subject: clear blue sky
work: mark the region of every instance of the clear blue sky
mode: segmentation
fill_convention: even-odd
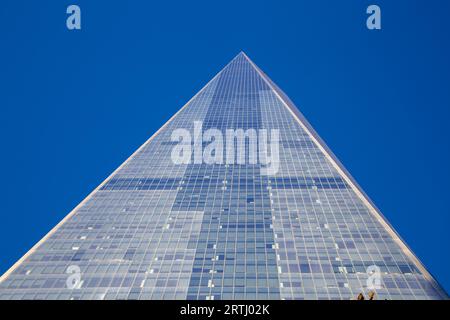
[[[171,1],[3,0],[0,5],[0,100],[2,144],[0,162],[2,170],[0,189],[0,273],[4,272],[118,166],[211,78],[218,71],[241,50],[245,51],[290,97],[418,256],[446,289],[450,292],[450,231],[449,193],[450,189],[450,46],[449,1],[425,0],[271,1]],[[66,9],[69,4],[79,4],[82,11],[82,31],[68,31],[65,25]],[[382,31],[370,31],[365,28],[366,9],[369,4],[378,4],[382,10]]]

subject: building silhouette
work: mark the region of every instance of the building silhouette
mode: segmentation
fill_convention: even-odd
[[[402,240],[289,99],[244,53],[240,53],[156,133],[5,274],[0,280],[0,299],[303,299],[354,299],[361,293],[376,292],[377,299],[447,299],[446,294]],[[265,164],[260,161],[240,163],[205,163],[204,159],[181,164],[173,162],[173,152],[179,141],[173,139],[173,131],[182,128],[192,132],[195,122],[201,122],[203,132],[212,129],[224,133],[230,129],[279,131],[278,149],[279,161],[276,172],[264,173]],[[250,155],[251,141],[245,137],[241,151]],[[208,141],[200,142],[200,146],[191,141],[187,147],[205,149]]]

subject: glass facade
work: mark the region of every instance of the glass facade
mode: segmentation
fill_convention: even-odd
[[[245,54],[240,53],[150,139],[1,278],[0,299],[307,299],[353,299],[360,293],[367,294],[372,273],[367,271],[376,266],[380,282],[376,289],[377,299],[442,299],[448,296],[398,236],[321,140],[288,98],[281,91]],[[171,157],[175,145],[170,135],[178,128],[192,129],[195,121],[203,121],[203,130],[214,129],[224,132],[228,129],[279,129],[279,169],[274,175],[262,174],[262,164],[211,164],[201,163],[175,164]],[[251,148],[247,139],[245,149]]]

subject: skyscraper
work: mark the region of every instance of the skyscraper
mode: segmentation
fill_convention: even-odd
[[[244,53],[240,53],[157,132],[6,273],[0,280],[0,299],[312,299],[351,299],[374,290],[378,299],[443,299],[447,295],[393,229],[288,98]]]

